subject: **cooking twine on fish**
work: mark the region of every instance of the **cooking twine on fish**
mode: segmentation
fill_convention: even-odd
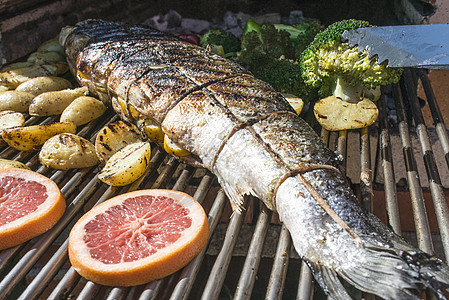
[[[282,176],[278,181],[274,189],[273,194],[273,199],[274,207],[276,207],[276,198],[277,192],[279,188],[285,180],[291,177],[297,177],[316,201],[331,218],[362,248],[364,247],[362,240],[338,215],[330,206],[321,196],[316,190],[302,175],[303,174],[311,171],[323,169],[330,170],[337,172],[341,174],[341,171],[337,168],[333,166],[329,165],[313,164],[304,165],[299,168],[289,171]]]

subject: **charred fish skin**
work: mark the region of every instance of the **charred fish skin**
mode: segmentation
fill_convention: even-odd
[[[439,289],[449,287],[449,269],[444,263],[410,246],[374,216],[361,208],[346,179],[339,170],[339,161],[307,124],[297,116],[282,96],[265,83],[255,78],[244,67],[208,52],[202,48],[146,27],[94,20],[78,23],[66,37],[64,43],[70,67],[80,84],[88,86],[92,93],[100,94],[104,101],[110,102],[120,116],[139,125],[146,121],[160,125],[165,134],[191,152],[203,166],[214,173],[230,199],[239,204],[245,194],[251,194],[259,198],[270,208],[277,211],[290,232],[298,254],[306,260],[323,289],[335,299],[348,299],[349,296],[340,279],[360,289],[388,299],[417,299],[421,284],[436,291],[438,296],[444,297]]]

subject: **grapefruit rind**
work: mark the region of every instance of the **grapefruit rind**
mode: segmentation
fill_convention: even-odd
[[[53,181],[43,175],[30,170],[15,168],[6,168],[0,170],[0,177],[7,176],[14,176],[38,182],[46,186],[48,198],[43,204],[39,206],[37,210],[23,217],[6,224],[0,226],[0,250],[6,249],[23,243],[31,239],[44,233],[53,227],[57,223],[64,213],[66,207],[65,200],[58,187]]]
[[[132,286],[144,284],[154,280],[162,278],[171,274],[177,271],[186,265],[195,257],[200,253],[206,244],[209,234],[209,226],[206,215],[200,204],[187,194],[177,191],[158,189],[159,190],[141,190],[123,194],[115,197],[95,207],[83,216],[75,225],[70,233],[68,251],[71,264],[78,273],[85,278],[99,284],[110,286]],[[176,242],[158,250],[155,254],[149,256],[132,262],[122,262],[118,264],[105,264],[91,257],[83,240],[84,226],[97,215],[103,213],[110,207],[121,204],[122,201],[132,197],[137,197],[142,195],[165,196],[172,198],[178,201],[181,205],[189,210],[192,217],[192,225],[184,231],[182,235]]]

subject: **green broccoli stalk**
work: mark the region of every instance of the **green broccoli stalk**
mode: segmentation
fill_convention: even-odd
[[[358,46],[350,48],[348,43],[341,41],[343,32],[350,29],[373,26],[366,21],[354,20],[350,19],[334,23],[315,36],[314,40],[307,47],[300,56],[301,75],[306,85],[318,89],[318,93],[320,97],[325,97],[333,95],[349,102],[358,102],[362,96],[374,100],[380,95],[380,86],[398,82],[402,73],[402,68],[393,68],[387,67],[387,61],[379,64],[376,56],[369,58],[368,52],[364,50],[359,51]]]
[[[234,54],[240,50],[240,40],[235,36],[231,33],[220,29],[211,29],[201,37],[200,42],[201,47],[209,47],[214,52],[227,57],[233,56]]]
[[[305,85],[301,77],[300,66],[296,59],[298,55],[294,46],[295,42],[299,45],[300,42],[307,46],[314,37],[303,37],[303,34],[308,31],[299,29],[288,25],[258,24],[250,19],[246,24],[241,39],[241,50],[238,54],[237,59],[248,67],[251,72],[258,78],[270,84],[279,92],[295,94],[306,102],[316,98],[316,93],[310,88]],[[276,26],[284,28],[280,31]]]

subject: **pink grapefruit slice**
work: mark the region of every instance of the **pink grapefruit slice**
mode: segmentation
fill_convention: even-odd
[[[183,267],[199,254],[206,244],[209,233],[209,226],[206,215],[201,205],[186,193],[176,191],[159,189],[151,189],[131,192],[119,195],[95,207],[88,212],[75,224],[70,233],[68,251],[71,264],[80,275],[89,280],[103,285],[114,286],[130,286],[143,284],[170,275]]]
[[[27,169],[11,168],[0,169],[0,250],[12,247],[18,245],[35,237],[47,231],[54,226],[64,213],[66,205],[63,197],[57,185],[50,179],[40,174]]]

